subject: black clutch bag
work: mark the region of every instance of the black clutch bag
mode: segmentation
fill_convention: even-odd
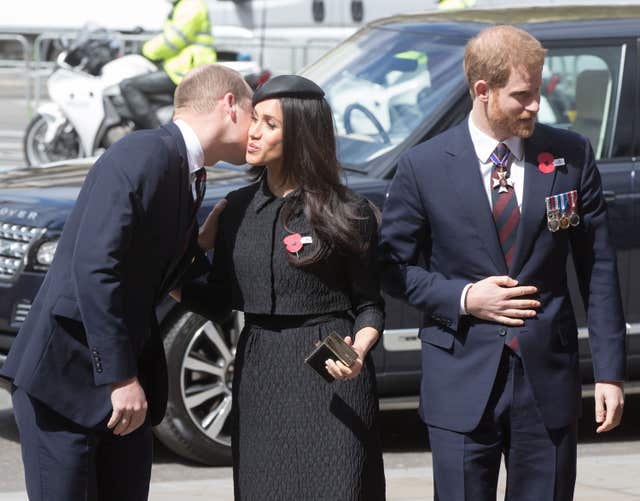
[[[334,379],[324,366],[327,359],[339,360],[348,367],[351,367],[358,358],[357,352],[349,345],[344,340],[341,336],[332,331],[325,339],[317,342],[313,350],[305,359],[305,364],[309,367],[327,383],[332,383]]]

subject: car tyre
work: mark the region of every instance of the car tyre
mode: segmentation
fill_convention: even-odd
[[[195,313],[182,310],[170,320],[164,336],[164,346],[167,359],[169,396],[165,418],[155,429],[156,436],[164,445],[177,454],[187,459],[209,465],[231,465],[231,386],[236,345],[242,326],[242,314],[236,311],[224,324],[216,324]]]

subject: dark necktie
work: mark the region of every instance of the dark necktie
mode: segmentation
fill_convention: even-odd
[[[190,224],[186,235],[191,235],[195,226],[197,222],[197,214],[200,207],[204,198],[205,193],[206,189],[206,170],[204,167],[194,172],[195,180],[195,188],[196,196],[194,201],[192,215]],[[187,246],[189,242],[187,238]]]
[[[497,230],[507,267],[510,267],[515,246],[515,242],[520,213],[513,183],[509,178],[510,158],[510,151],[506,145],[499,143],[490,157],[493,163],[492,178],[492,211]],[[504,342],[519,356],[519,345],[517,336],[513,333],[513,329],[509,329]]]
[[[203,167],[194,173],[195,177],[195,185],[196,197],[194,201],[194,218],[197,213],[201,205],[206,189],[206,179],[207,175],[206,172],[206,168]]]

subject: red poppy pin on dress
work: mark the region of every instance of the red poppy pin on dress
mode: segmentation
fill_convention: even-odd
[[[302,236],[298,233],[294,233],[287,236],[282,240],[288,252],[295,253],[297,257],[299,257],[298,252],[302,249],[304,244],[312,244],[312,236]]]
[[[301,240],[302,238],[299,233],[295,233],[287,236],[283,239],[283,241],[286,247],[287,251],[298,254],[297,253],[302,249],[303,245]]]

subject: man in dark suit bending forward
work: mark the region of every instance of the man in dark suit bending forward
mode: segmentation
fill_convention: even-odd
[[[56,255],[30,312],[17,337],[0,375],[13,381],[13,406],[20,434],[28,495],[31,501],[131,500],[136,501],[147,499],[152,457],[151,426],[159,423],[164,415],[167,397],[167,368],[154,313],[156,305],[175,285],[198,251],[196,213],[204,195],[206,177],[204,166],[223,160],[238,164],[244,162],[252,92],[239,73],[219,65],[207,65],[191,71],[176,90],[174,122],[154,130],[134,132],[109,148],[90,170],[60,238]]]

